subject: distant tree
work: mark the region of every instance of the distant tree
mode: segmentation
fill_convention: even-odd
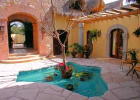
[[[12,34],[24,34],[24,26],[20,26],[20,27],[16,25],[12,25],[14,26],[11,26],[11,30]]]

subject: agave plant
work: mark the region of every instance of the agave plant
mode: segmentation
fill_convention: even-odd
[[[133,32],[136,37],[140,37],[140,27],[139,27]]]
[[[137,62],[137,58],[139,50],[135,49],[130,49],[129,51],[128,49],[128,54],[130,54],[131,58],[131,60],[136,60]]]

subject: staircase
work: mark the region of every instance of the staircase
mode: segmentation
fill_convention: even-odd
[[[31,62],[44,59],[45,57],[39,55],[35,52],[31,52],[33,53],[16,53],[10,54],[7,60],[0,60],[0,63],[11,64],[18,63],[22,63]]]

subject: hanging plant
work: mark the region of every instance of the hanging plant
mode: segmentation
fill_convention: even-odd
[[[140,27],[139,27],[133,32],[136,37],[140,37]]]
[[[89,30],[90,36],[90,37],[93,41],[96,40],[97,40],[97,38],[101,36],[101,31],[96,29],[92,30]]]
[[[83,7],[83,0],[71,0],[71,3],[69,7],[70,8],[77,10],[80,10],[81,11]]]
[[[84,54],[86,58],[90,58],[88,57],[92,54],[93,50],[93,41],[97,40],[99,36],[100,38],[101,34],[101,31],[96,29],[91,29],[93,30],[89,30],[87,31],[88,37],[87,43],[84,48]]]

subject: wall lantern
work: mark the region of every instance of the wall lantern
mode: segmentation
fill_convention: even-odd
[[[0,34],[1,40],[4,40],[4,36],[3,36],[5,28],[4,24],[1,20],[0,23]]]
[[[0,22],[0,33],[3,33],[4,31],[4,24],[1,20]]]
[[[0,26],[0,32],[2,32],[3,34],[4,30],[4,26]]]

